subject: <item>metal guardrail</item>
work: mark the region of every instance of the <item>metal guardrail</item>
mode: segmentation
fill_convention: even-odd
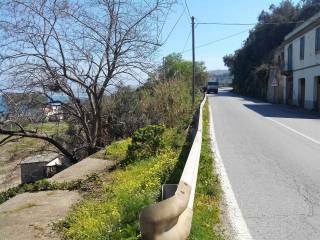
[[[206,96],[200,106],[198,128],[187,160],[175,194],[171,197],[156,204],[145,207],[140,214],[140,227],[141,235],[143,240],[185,240],[189,236],[192,223],[193,209],[198,171],[201,150],[202,138],[202,111],[206,100]]]

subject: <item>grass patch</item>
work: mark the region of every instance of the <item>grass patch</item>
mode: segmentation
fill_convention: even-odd
[[[140,235],[138,219],[139,213],[143,207],[154,203],[158,201],[161,187],[161,184],[168,182],[172,174],[180,161],[179,155],[183,148],[170,145],[170,141],[165,141],[166,147],[159,152],[157,156],[152,156],[146,159],[131,163],[125,167],[115,169],[116,170],[101,177],[103,180],[103,186],[98,191],[99,194],[91,194],[78,204],[74,208],[69,214],[65,221],[59,223],[58,227],[65,239],[90,240],[121,239],[139,239]],[[125,159],[129,140],[112,143],[107,149],[108,153],[118,157],[119,162]],[[172,136],[174,131],[166,129],[171,133],[166,132],[165,136]],[[183,140],[186,134],[181,134],[180,136]]]
[[[210,142],[209,127],[209,117],[208,100],[203,109],[203,138],[199,168],[194,208],[193,220],[191,232],[189,239],[192,240],[220,240],[224,239],[222,235],[216,230],[216,226],[220,223],[220,214],[219,203],[221,199],[221,192],[220,183],[218,177],[214,172],[213,167],[213,154],[211,150]]]
[[[7,212],[8,213],[16,213],[25,209],[27,209],[38,206],[37,204],[31,203],[28,203],[24,204]]]
[[[105,154],[105,158],[108,159],[116,161],[118,163],[126,157],[127,150],[130,143],[131,143],[131,139],[129,138],[124,140],[111,143],[110,145],[106,147],[104,154]]]
[[[107,148],[96,153],[89,157],[115,161],[116,164],[120,163],[126,156],[128,146],[131,142],[131,138],[113,142],[109,145],[105,147]]]
[[[45,141],[38,139],[25,137],[9,144],[2,146],[0,149],[6,149],[11,156],[10,159],[15,158],[26,157],[36,152],[40,152],[46,150],[55,149]],[[63,122],[52,123],[51,121],[46,123],[36,124],[30,124],[25,128],[34,130],[35,129],[41,132],[45,133],[49,135],[55,135],[64,136],[65,132],[67,131],[68,127],[67,123]],[[0,135],[0,139],[4,139],[5,135]]]

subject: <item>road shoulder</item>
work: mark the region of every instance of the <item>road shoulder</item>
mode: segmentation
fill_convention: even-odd
[[[214,167],[216,171],[219,176],[223,193],[223,205],[222,203],[223,220],[227,229],[227,234],[230,239],[241,240],[253,240],[245,221],[236,199],[231,185],[225,169],[216,138],[212,112],[212,105],[209,100],[209,122],[210,130],[211,146],[214,156]]]

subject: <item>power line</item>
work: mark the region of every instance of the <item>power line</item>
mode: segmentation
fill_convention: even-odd
[[[235,23],[217,22],[199,22],[196,24],[201,25],[218,25],[239,26],[253,26],[259,24],[259,22],[257,23]],[[305,21],[292,21],[288,22],[282,22],[264,23],[260,23],[263,25],[272,25],[289,24],[293,24],[302,23]]]
[[[185,14],[186,18],[188,24],[190,24],[190,18],[187,12],[185,10]]]
[[[171,9],[171,6],[170,6],[165,16],[164,21],[162,25],[161,29],[158,36],[160,36],[161,35],[166,22]]]
[[[195,47],[196,49],[205,47],[206,46],[216,43],[221,41],[226,40],[233,37],[241,34],[250,30],[251,29],[246,29],[246,30],[230,35],[227,36],[219,39],[215,40],[209,42]],[[182,52],[180,53],[184,53],[192,50],[193,49],[188,49]]]
[[[201,25],[225,25],[236,26],[234,25],[239,26],[249,26],[256,25],[256,23],[230,23],[214,22],[199,22],[196,24]]]
[[[185,5],[189,16],[191,19],[191,16],[189,8],[187,2],[187,0],[184,0]]]
[[[187,45],[191,35],[192,31],[192,28],[189,33],[185,43],[183,49],[180,53],[181,53],[185,52]],[[197,29],[197,25],[195,25],[195,29]]]
[[[187,38],[182,51],[180,52],[184,52],[186,49],[187,45],[189,41],[190,35],[191,37],[192,30],[190,30],[190,31]]]
[[[169,33],[161,45],[164,45],[167,41],[176,27],[179,22],[184,14],[186,9],[186,5],[183,9],[182,13],[180,15],[174,25]]]

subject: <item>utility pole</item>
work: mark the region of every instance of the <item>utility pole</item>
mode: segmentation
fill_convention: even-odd
[[[195,34],[194,29],[195,31],[194,27],[195,23],[194,22],[194,16],[191,17],[192,27],[192,102],[194,105],[195,101]]]

